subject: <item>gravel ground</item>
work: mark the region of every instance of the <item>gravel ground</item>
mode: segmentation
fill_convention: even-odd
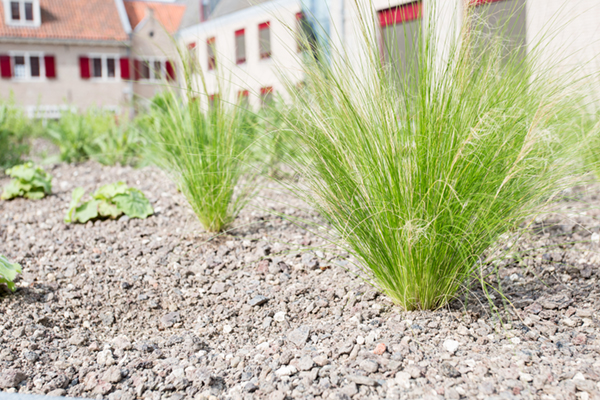
[[[265,211],[270,208],[307,219],[315,218],[297,200],[266,186],[257,200],[235,221],[238,227],[227,236],[211,237],[203,232],[181,195],[160,171],[153,169],[108,168],[89,163],[76,166],[61,165],[48,169],[54,176],[54,195],[37,202],[19,199],[0,203],[0,252],[24,266],[16,294],[0,294],[0,388],[6,391],[112,399],[260,399],[499,398],[583,399],[600,398],[599,263],[598,245],[600,185],[574,191],[575,200],[563,201],[557,213],[536,222],[499,266],[501,287],[514,306],[507,309],[503,326],[478,291],[436,312],[403,312],[344,268],[344,262],[328,254],[323,243],[298,226]],[[122,219],[69,226],[62,222],[72,189],[81,185],[89,190],[120,179],[145,191],[157,212],[145,221]]]

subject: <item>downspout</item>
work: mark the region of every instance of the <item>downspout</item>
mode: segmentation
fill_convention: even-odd
[[[133,41],[133,31],[124,5],[123,0],[115,0],[115,4],[125,33],[128,35],[128,44],[126,47],[126,53],[127,59],[131,61]],[[133,118],[135,110],[134,109],[134,83],[130,76],[127,89],[130,96],[129,103],[129,118]]]

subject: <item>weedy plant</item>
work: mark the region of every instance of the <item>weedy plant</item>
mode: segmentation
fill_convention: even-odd
[[[112,124],[106,132],[100,135],[93,141],[94,147],[89,157],[105,165],[136,165],[140,163],[142,156],[142,151],[145,141],[140,130],[143,128],[139,117],[130,122],[123,118],[117,123]]]
[[[14,292],[15,288],[14,281],[18,273],[22,273],[22,268],[20,264],[16,263],[12,263],[4,256],[0,254],[0,284],[6,284],[10,290]]]
[[[6,170],[6,174],[12,178],[10,182],[5,186],[1,198],[3,200],[8,200],[19,197],[24,197],[29,199],[38,200],[43,198],[52,192],[52,177],[40,167],[35,166],[30,162]]]
[[[247,162],[250,155],[249,149],[254,139],[254,131],[253,114],[243,107],[233,104],[227,103],[225,91],[223,87],[219,96],[209,99],[206,88],[200,90],[200,86],[204,86],[204,77],[199,66],[187,58],[182,51],[181,55],[183,68],[183,89],[169,90],[153,99],[150,113],[152,121],[147,137],[151,152],[152,160],[171,174],[201,223],[207,231],[218,232],[227,228],[250,199],[253,189]],[[183,97],[175,93],[184,92]]]
[[[309,189],[295,187],[296,192],[307,197],[334,230],[334,237],[355,256],[366,278],[406,310],[438,308],[446,304],[476,279],[481,276],[486,260],[502,234],[516,228],[553,198],[554,193],[575,181],[570,175],[575,148],[565,145],[574,133],[568,124],[579,111],[572,88],[566,83],[571,74],[554,77],[550,67],[539,62],[535,48],[531,48],[526,56],[521,52],[508,53],[502,36],[480,40],[477,27],[468,16],[461,35],[445,50],[438,47],[435,12],[424,16],[422,34],[415,42],[415,63],[404,66],[386,63],[381,55],[375,21],[370,3],[366,8],[355,2],[364,20],[359,35],[364,41],[359,58],[348,61],[343,50],[331,49],[331,63],[324,62],[325,56],[310,57],[305,64],[306,85],[304,94],[293,96],[296,119],[288,122],[311,156],[296,163]]]
[[[14,102],[11,100],[0,105],[0,168],[4,169],[18,164],[23,162],[22,157],[29,152],[29,145],[28,138],[32,132],[32,125],[28,118],[24,115],[21,109],[15,106]]]
[[[124,182],[118,182],[101,187],[92,194],[90,199],[82,202],[85,192],[84,188],[76,188],[72,194],[72,200],[64,220],[66,224],[74,222],[85,223],[91,220],[102,219],[115,219],[124,214],[131,218],[135,218],[144,219],[153,214],[153,209],[150,203],[143,193],[137,189],[128,187]]]

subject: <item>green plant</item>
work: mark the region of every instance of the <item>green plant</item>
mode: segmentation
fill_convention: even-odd
[[[13,263],[9,262],[6,256],[0,255],[0,284],[6,284],[10,290],[14,292],[15,288],[14,281],[18,273],[22,273],[22,269],[21,265],[17,263]]]
[[[132,121],[128,121],[126,117],[121,118],[118,122],[108,127],[106,131],[95,138],[93,142],[94,147],[90,157],[104,165],[136,165],[140,163],[145,142],[144,138],[141,132],[145,127],[145,116],[141,115]]]
[[[64,220],[67,223],[75,222],[84,223],[91,220],[108,218],[115,219],[124,214],[131,218],[137,218],[144,219],[153,214],[153,210],[151,204],[141,191],[134,188],[129,188],[124,182],[118,182],[112,184],[106,185],[98,189],[91,197],[88,201],[82,202],[85,191],[83,188],[76,188],[72,194],[72,200]]]
[[[36,200],[41,199],[52,192],[52,177],[40,167],[36,167],[30,162],[25,164],[19,165],[7,170],[6,174],[13,178],[4,188],[1,198],[3,200],[9,200],[18,197],[23,197]]]
[[[254,139],[253,114],[244,108],[226,102],[221,96],[225,97],[225,91],[214,98],[213,105],[209,107],[209,96],[201,94],[195,86],[195,78],[191,76],[191,61],[183,60],[184,69],[183,73],[185,98],[179,98],[172,90],[154,97],[150,111],[152,120],[147,133],[152,159],[157,164],[171,173],[179,188],[186,197],[196,215],[206,230],[213,232],[223,231],[232,222],[249,199],[253,191],[251,179],[247,175],[247,161],[250,155],[249,149]],[[200,80],[204,77],[200,74]],[[207,93],[204,87],[203,93]]]
[[[536,56],[537,48],[531,48],[525,58],[522,53],[506,55],[503,37],[477,42],[477,52],[473,51],[478,29],[466,25],[453,43],[449,52],[439,48],[434,16],[425,18],[415,54],[418,68],[390,65],[381,60],[377,36],[369,27],[371,11],[366,8],[359,13],[366,19],[359,34],[364,40],[359,62],[352,62],[342,56],[332,57],[330,66],[315,57],[306,61],[306,94],[293,96],[296,119],[288,121],[312,157],[299,159],[296,165],[309,188],[292,187],[298,194],[304,196],[325,218],[339,243],[355,256],[367,280],[378,287],[405,310],[440,308],[470,285],[472,278],[483,280],[486,255],[491,254],[502,234],[516,228],[529,217],[536,214],[558,191],[576,180],[572,175],[575,147],[570,145],[574,131],[568,122],[581,112],[575,91],[566,81],[575,75],[564,71],[559,78]],[[340,50],[331,54],[346,54]]]
[[[29,145],[28,138],[32,132],[32,125],[23,113],[23,111],[15,105],[13,99],[0,105],[0,168],[4,169],[23,162],[22,157],[29,152]]]

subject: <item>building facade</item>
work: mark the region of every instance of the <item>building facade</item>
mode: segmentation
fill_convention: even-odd
[[[349,63],[360,63],[362,57],[360,31],[361,16],[354,0],[274,0],[268,1],[222,0],[205,22],[183,29],[179,36],[181,41],[194,49],[205,74],[209,97],[217,95],[221,86],[219,80],[227,82],[231,93],[220,94],[235,102],[235,96],[250,96],[249,103],[255,107],[262,104],[266,93],[278,93],[285,97],[286,83],[300,83],[303,79],[301,64],[301,50],[296,41],[304,18],[321,39],[317,38],[322,48],[343,48]],[[591,74],[599,70],[600,40],[600,2],[592,0],[364,0],[364,4],[374,7],[378,18],[374,29],[379,38],[382,56],[387,61],[408,67],[407,63],[416,63],[407,56],[416,46],[417,35],[424,28],[423,20],[431,13],[435,13],[439,58],[448,57],[450,39],[460,31],[467,6],[473,9],[475,16],[485,16],[486,30],[509,26],[507,48],[517,49],[524,54],[534,48],[551,64],[569,68],[575,65],[584,66],[580,73]]]
[[[154,94],[158,85],[163,85],[176,79],[175,63],[171,60],[174,55],[175,44],[171,37],[176,32],[185,11],[185,5],[119,0],[0,0],[0,98],[5,100],[12,93],[17,104],[25,107],[32,116],[55,118],[65,109],[86,109],[93,106],[117,110],[129,108],[136,97],[148,97]]]

